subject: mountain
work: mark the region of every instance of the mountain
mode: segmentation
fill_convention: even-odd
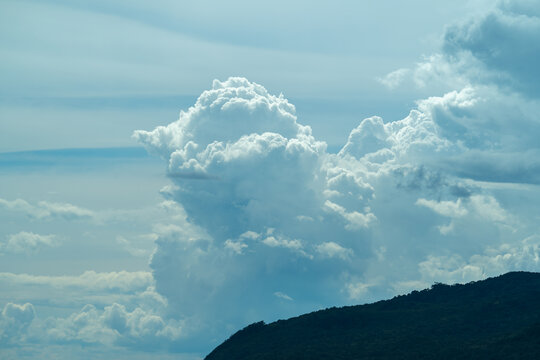
[[[520,272],[511,272],[504,275],[462,285],[445,285],[438,282],[428,289],[370,304],[327,309],[267,324],[260,322],[252,324],[236,333],[206,356],[205,360],[243,360],[330,359],[334,360],[379,359],[540,359],[540,273]]]

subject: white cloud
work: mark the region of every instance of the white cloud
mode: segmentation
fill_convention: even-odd
[[[0,254],[5,253],[25,253],[29,254],[37,251],[43,247],[52,247],[57,245],[54,235],[41,235],[30,232],[23,231],[16,234],[12,234],[7,236],[5,241],[0,241]]]
[[[453,231],[455,227],[463,224],[456,225],[457,219],[461,219],[465,217],[476,217],[479,221],[483,220],[495,224],[510,226],[516,221],[504,210],[493,196],[477,194],[464,198],[459,198],[455,201],[438,201],[423,199],[417,199],[416,205],[424,206],[443,216],[451,218],[451,224],[439,226],[440,233],[445,235]]]
[[[370,223],[376,219],[375,215],[371,213],[364,214],[357,211],[347,212],[345,208],[328,200],[325,203],[326,208],[338,214],[344,218],[347,222],[344,228],[351,230],[355,230],[363,228],[368,227]]]
[[[124,346],[150,351],[154,351],[164,345],[180,339],[183,335],[183,325],[180,321],[166,318],[152,310],[140,307],[129,310],[122,304],[114,303],[101,309],[89,304],[84,306],[80,311],[75,312],[64,318],[60,317],[43,319],[37,317],[35,307],[30,303],[20,304],[7,303],[0,315],[0,344],[20,345],[34,343],[40,344],[70,343],[87,345],[92,344]]]
[[[270,236],[265,238],[262,242],[266,245],[272,247],[282,247],[295,250],[298,250],[302,248],[302,243],[298,240],[295,239],[291,240],[281,238],[277,238],[273,236]]]
[[[31,298],[38,304],[36,310],[32,302],[21,305],[10,302],[6,304],[0,316],[0,343],[12,343],[17,345],[40,344],[47,346],[54,344],[94,344],[127,347],[148,351],[155,351],[163,348],[176,341],[185,335],[184,322],[167,316],[167,301],[155,291],[151,274],[142,272],[134,273],[121,272],[113,273],[103,273],[87,272],[79,276],[37,276],[21,274],[0,273],[0,287],[11,289],[10,295],[14,297],[20,292]],[[74,306],[82,309],[63,316],[40,317],[37,309],[62,308],[61,315]]]
[[[28,302],[35,305],[38,316],[28,331],[28,342],[41,343],[64,341],[60,339],[83,341],[86,333],[90,342],[116,342],[117,336],[104,326],[92,327],[83,326],[76,331],[80,334],[75,334],[73,329],[67,332],[65,324],[93,315],[74,313],[74,309],[79,309],[87,305],[99,310],[94,314],[100,313],[112,304],[120,304],[131,312],[139,308],[149,315],[157,315],[164,319],[165,323],[177,321],[167,318],[167,300],[156,291],[151,273],[143,272],[122,272],[100,273],[89,271],[77,276],[52,276],[5,273],[0,273],[0,288],[11,289],[0,297],[0,303],[8,302],[19,303]],[[139,310],[132,315],[138,314]]]
[[[68,317],[49,320],[44,336],[50,341],[59,342],[98,343],[108,345],[120,345],[143,348],[150,346],[155,346],[164,341],[169,342],[178,339],[182,334],[182,326],[180,322],[173,320],[165,320],[158,314],[138,307],[129,312],[124,305],[114,303],[101,310],[92,305],[86,305],[78,312],[72,314]]]
[[[455,145],[441,136],[439,128],[429,112],[422,111],[418,110],[412,110],[407,117],[401,120],[385,123],[381,117],[373,117],[362,120],[359,126],[352,130],[345,145],[339,153],[340,158],[350,156],[357,159],[364,158],[370,162],[389,162],[422,161],[427,157],[445,154],[454,150]]]
[[[100,273],[93,271],[87,271],[78,276],[50,276],[23,274],[17,274],[5,272],[0,272],[0,283],[6,285],[40,285],[63,289],[70,288],[82,288],[94,291],[115,290],[126,292],[131,292],[144,289],[153,284],[152,273],[143,271],[133,272],[122,271],[118,272],[104,272]]]
[[[167,174],[172,184],[161,191],[165,201],[159,206],[170,216],[153,222],[153,232],[144,239],[156,241],[150,264],[152,272],[86,272],[79,276],[41,276],[25,274],[0,273],[0,284],[18,299],[8,299],[1,318],[2,342],[38,336],[45,343],[105,344],[134,347],[175,347],[182,342],[196,348],[208,339],[221,339],[233,329],[250,322],[390,296],[439,281],[464,282],[511,270],[539,270],[538,214],[540,174],[538,57],[538,6],[529,2],[504,1],[493,12],[447,28],[440,53],[425,57],[414,69],[399,69],[378,80],[390,88],[410,86],[411,78],[426,95],[403,119],[386,119],[376,116],[359,120],[339,153],[328,153],[326,147],[297,116],[295,107],[282,95],[272,95],[263,86],[238,77],[214,82],[176,122],[147,131],[137,130],[133,136],[150,151],[158,154],[167,162]],[[71,204],[0,199],[1,208],[22,213],[33,219],[100,219],[103,215]],[[7,238],[2,251],[52,245],[52,237],[22,232]],[[49,307],[84,307],[78,312],[44,320],[37,317],[33,306],[22,299],[30,293],[36,298],[27,301]],[[118,235],[117,243],[137,257],[146,253],[131,235]],[[351,99],[354,82],[333,94]],[[118,220],[129,212],[107,212]],[[315,82],[328,83],[327,79],[312,78]]]
[[[468,211],[462,204],[462,199],[460,198],[455,201],[442,201],[438,202],[433,200],[421,199],[417,199],[416,205],[424,206],[429,208],[439,214],[448,217],[453,218],[462,217],[467,215]]]
[[[233,251],[238,254],[242,254],[243,250],[249,246],[241,241],[235,242],[229,239],[228,238],[225,242],[224,246],[229,249]]]
[[[271,95],[260,85],[248,82],[245,78],[230,78],[224,82],[215,80],[210,91],[206,91],[198,98],[197,103],[186,112],[182,111],[178,120],[167,126],[161,126],[150,132],[146,131],[136,131],[133,136],[141,142],[151,151],[156,151],[164,157],[171,160],[169,171],[179,176],[192,176],[198,175],[178,168],[174,165],[187,166],[192,161],[197,161],[194,155],[209,150],[205,157],[212,156],[213,148],[212,144],[224,144],[238,141],[241,137],[251,134],[278,133],[287,138],[295,137],[300,134],[310,136],[310,128],[296,124],[295,108],[285,98]],[[241,154],[240,149],[231,149],[228,156],[236,156]],[[246,121],[246,112],[250,115],[251,120]],[[246,146],[252,145],[247,142]]]
[[[181,114],[178,121],[151,131],[136,131],[135,135],[149,150],[159,153],[169,163],[168,174],[177,187],[169,187],[164,193],[167,199],[176,201],[185,211],[185,218],[178,222],[184,224],[173,231],[171,225],[156,229],[158,236],[157,247],[151,261],[158,291],[166,296],[180,316],[192,315],[208,320],[219,314],[222,307],[235,301],[239,308],[253,306],[252,299],[239,297],[245,290],[231,291],[241,286],[259,287],[258,283],[272,282],[288,273],[291,283],[302,281],[303,275],[293,270],[301,264],[309,271],[316,271],[318,261],[327,261],[330,256],[341,257],[366,247],[358,240],[359,232],[369,228],[375,217],[365,205],[371,198],[373,189],[363,179],[347,169],[340,170],[329,161],[331,157],[326,151],[326,145],[313,137],[310,128],[298,123],[293,106],[282,96],[272,96],[262,86],[240,78],[231,78],[223,82],[215,81],[211,90],[203,92],[194,106]],[[316,246],[325,243],[332,236],[338,236],[343,250],[315,259]],[[228,308],[225,317],[235,322],[244,315]],[[306,282],[313,292],[323,285],[319,282]],[[330,279],[338,277],[341,271],[337,270],[325,275]],[[260,292],[259,296],[265,299],[266,293]],[[271,306],[264,312],[272,313]],[[282,292],[290,291],[286,285]]]
[[[56,218],[60,218],[65,220],[88,219],[95,216],[94,212],[90,210],[78,207],[68,203],[54,203],[43,201],[38,202],[35,206],[22,199],[18,199],[10,201],[0,198],[0,206],[2,206],[9,210],[22,212],[32,218],[48,220]]]
[[[288,295],[278,291],[279,292],[274,292],[274,296],[276,296],[278,298],[289,301],[294,301],[294,299],[289,296]]]
[[[352,130],[350,134],[347,142],[339,154],[343,155],[348,154],[358,158],[360,158],[368,154],[376,152],[381,149],[389,147],[388,131],[381,117],[372,117],[363,120],[358,127]]]
[[[134,136],[151,151],[160,154],[168,164],[168,175],[175,186],[166,192],[167,200],[177,202],[186,212],[176,231],[156,231],[157,247],[151,261],[157,291],[166,296],[176,316],[196,318],[208,329],[276,314],[283,309],[268,301],[268,294],[298,293],[298,286],[306,296],[294,298],[297,311],[309,310],[308,298],[330,305],[380,298],[437,281],[465,281],[522,267],[538,271],[535,237],[540,194],[535,186],[493,187],[493,183],[540,184],[538,100],[531,59],[520,58],[528,75],[506,59],[512,46],[505,41],[492,47],[500,52],[491,54],[480,46],[480,40],[492,45],[489,25],[519,40],[514,56],[533,54],[537,48],[524,46],[536,37],[536,16],[526,15],[523,24],[517,22],[519,10],[509,10],[508,3],[486,16],[448,28],[441,53],[427,57],[413,70],[400,69],[380,81],[394,88],[411,76],[428,95],[402,119],[385,119],[375,116],[359,121],[339,153],[327,153],[326,148],[297,117],[294,108],[283,96],[273,96],[263,87],[240,77],[216,82],[177,121],[150,131],[136,131]],[[207,324],[220,315],[223,323],[214,327]],[[223,311],[232,304],[243,312]]]
[[[261,235],[253,231],[246,231],[246,232],[240,235],[241,240],[242,239],[246,239],[255,240],[259,238],[260,236]],[[271,233],[270,229],[268,229],[270,232]]]
[[[325,144],[314,139],[309,128],[298,123],[293,107],[282,97],[272,96],[261,86],[239,78],[215,83],[212,89],[203,93],[194,107],[182,113],[178,121],[150,132],[138,131],[135,136],[151,150],[160,154],[169,163],[168,174],[175,185],[162,192],[166,198],[182,207],[184,212],[175,225],[156,226],[157,247],[150,264],[155,277],[157,291],[167,298],[175,316],[203,324],[192,335],[194,339],[206,331],[219,331],[220,325],[208,325],[218,316],[224,323],[238,323],[255,313],[260,319],[280,311],[277,304],[268,302],[268,284],[280,284],[281,293],[291,293],[299,283],[307,297],[328,299],[328,306],[395,295],[395,291],[415,288],[432,280],[460,277],[470,280],[482,274],[474,267],[452,268],[457,260],[470,258],[488,248],[506,243],[516,244],[534,229],[535,220],[521,211],[509,192],[495,191],[463,175],[472,169],[470,151],[487,154],[497,147],[494,160],[507,148],[519,154],[532,143],[514,145],[516,130],[503,134],[499,130],[508,126],[504,119],[511,109],[500,111],[505,105],[501,91],[469,84],[460,89],[422,100],[404,119],[388,122],[377,116],[362,120],[337,154],[327,154]],[[446,271],[434,270],[434,278],[426,278],[424,269],[450,266]],[[312,310],[306,302],[296,299],[299,312]],[[531,124],[534,105],[528,111],[524,124]],[[257,293],[243,298],[237,294],[257,289]],[[246,313],[229,310],[233,304],[238,309],[254,309]],[[510,214],[514,211],[520,212],[520,220]],[[224,127],[228,130],[223,133],[216,131]],[[535,207],[532,197],[529,206]],[[487,112],[491,118],[481,117]]]
[[[328,305],[390,295],[396,289],[427,282],[419,274],[418,263],[452,254],[470,258],[480,250],[509,238],[516,240],[531,229],[531,221],[518,222],[508,215],[515,204],[502,201],[488,189],[461,177],[468,165],[468,152],[472,149],[487,153],[494,145],[486,140],[485,128],[490,126],[478,115],[488,108],[490,90],[472,85],[421,101],[404,119],[386,122],[377,116],[365,119],[354,129],[339,154],[328,154],[324,144],[313,137],[309,128],[298,122],[292,105],[284,98],[271,95],[261,86],[239,77],[215,83],[211,90],[205,91],[194,106],[181,114],[178,121],[151,131],[137,131],[135,135],[149,150],[159,153],[168,163],[168,174],[175,185],[162,192],[166,198],[182,207],[184,212],[175,225],[156,226],[157,247],[151,261],[157,291],[168,299],[174,314],[207,324],[218,316],[225,323],[241,321],[249,315],[224,308],[251,309],[261,317],[279,310],[268,302],[266,284],[279,284],[284,294],[300,284],[306,296],[320,297],[324,292],[333,294]],[[215,330],[220,326],[200,325],[199,332]],[[441,223],[440,217],[428,215],[427,208],[451,221]],[[239,294],[259,289],[256,294],[244,299]],[[308,304],[297,300],[298,309],[310,310]],[[492,110],[493,117],[502,125],[503,120]],[[501,135],[492,130],[491,140]],[[500,150],[508,145],[499,141]],[[337,263],[331,259],[348,260]]]
[[[443,54],[437,53],[424,58],[417,65],[413,72],[414,85],[422,89],[430,88],[441,89],[445,92],[451,89],[460,89],[466,86],[470,83],[464,75],[456,71],[456,67],[462,66],[466,63],[471,61],[470,57],[461,58],[460,60],[452,64],[448,62]]]
[[[330,258],[335,257],[339,258],[343,260],[349,260],[355,253],[350,249],[345,248],[338,244],[334,242],[326,242],[316,246],[316,250],[321,256]]]
[[[29,302],[21,305],[12,303],[7,303],[4,307],[0,315],[0,345],[8,343],[19,343],[25,340],[26,336],[26,331],[36,316],[34,307]]]
[[[500,205],[496,199],[492,196],[474,195],[470,197],[471,207],[482,217],[490,221],[497,222],[505,222],[509,220],[509,216],[506,212]]]
[[[346,290],[349,298],[356,301],[360,300],[365,297],[365,296],[368,292],[371,285],[366,283],[360,282],[355,282],[353,283],[348,283],[346,286]]]
[[[410,69],[402,68],[396,70],[389,73],[382,78],[378,78],[377,80],[382,84],[389,88],[389,89],[393,89],[397,87],[403,82],[405,77],[410,73]]]
[[[510,271],[538,271],[540,264],[540,237],[536,236],[532,236],[520,241],[512,244],[504,243],[496,247],[487,247],[483,253],[473,255],[467,259],[457,254],[446,256],[430,256],[424,261],[419,264],[419,271],[423,279],[427,283],[437,281],[441,281],[447,283],[464,283],[470,281],[482,279]]]
[[[148,250],[140,248],[134,245],[134,242],[129,240],[124,237],[120,235],[116,237],[116,242],[120,245],[129,253],[134,256],[139,257],[147,257],[149,254]]]

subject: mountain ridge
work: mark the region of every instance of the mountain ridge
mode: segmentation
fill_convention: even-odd
[[[540,273],[522,272],[511,272],[503,275],[465,284],[448,285],[437,283],[426,289],[369,304],[330,308],[267,324],[260,322],[252,324],[237,332],[207,355],[205,360],[233,359],[237,360],[294,359],[437,359],[471,358],[492,359],[497,358],[536,359],[540,353]]]

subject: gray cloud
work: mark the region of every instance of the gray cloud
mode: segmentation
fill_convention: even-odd
[[[456,25],[448,28],[445,35],[443,49],[445,54],[451,58],[459,58],[464,52],[473,56],[483,67],[484,78],[480,79],[511,87],[527,96],[540,96],[540,87],[536,79],[540,78],[540,70],[536,64],[536,60],[540,55],[540,20],[538,3],[523,1],[508,1],[503,3],[496,10],[482,17],[474,19],[463,25]]]

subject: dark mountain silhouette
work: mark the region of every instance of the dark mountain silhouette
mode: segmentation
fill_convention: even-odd
[[[447,285],[436,283],[431,288],[371,304],[338,308],[331,308],[268,324],[261,322],[252,324],[234,334],[226,341],[213,350],[205,359],[210,360],[225,359],[229,360],[344,359],[540,359],[540,273],[512,272],[501,276],[462,285]]]

